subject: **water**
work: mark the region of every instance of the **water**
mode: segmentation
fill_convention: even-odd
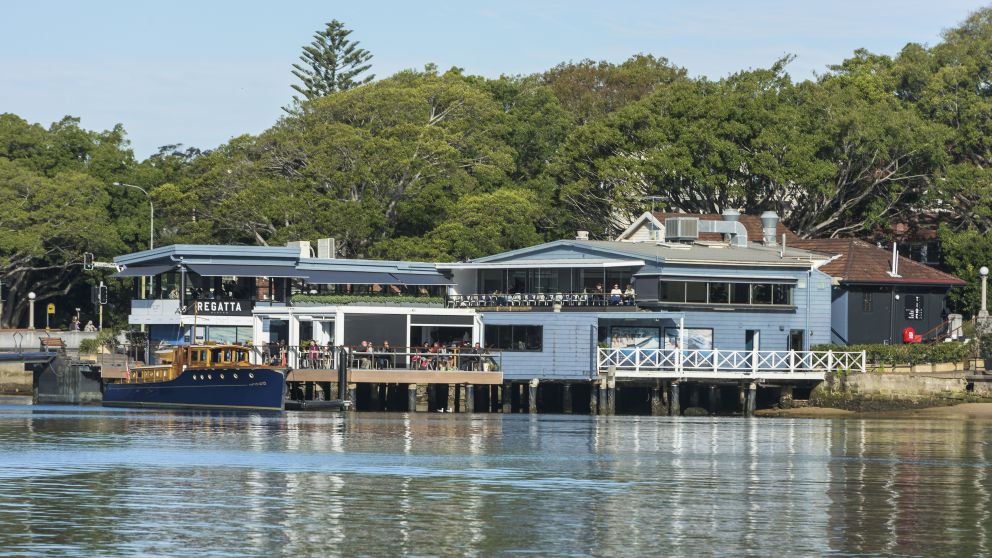
[[[274,556],[393,555],[487,556],[916,555],[988,556],[992,542],[990,458],[992,451],[992,422],[949,420],[841,420],[474,415],[285,413],[280,415],[163,412],[0,405],[0,556]]]

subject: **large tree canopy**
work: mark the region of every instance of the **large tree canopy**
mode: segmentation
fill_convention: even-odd
[[[940,224],[949,269],[970,280],[977,255],[992,252],[992,24],[992,8],[976,12],[931,47],[911,42],[893,56],[857,50],[813,80],[794,82],[788,74],[789,57],[716,80],[696,77],[660,56],[639,54],[619,63],[586,60],[563,63],[537,75],[484,78],[454,68],[442,73],[432,65],[371,82],[369,58],[339,22],[331,22],[308,46],[294,72],[300,80],[295,108],[260,135],[242,135],[210,151],[170,144],[144,161],[134,161],[121,126],[101,132],[83,130],[72,116],[45,127],[9,114],[0,115],[0,278],[8,303],[4,324],[24,318],[24,288],[81,297],[98,275],[81,276],[74,264],[84,250],[104,258],[147,247],[148,198],[134,189],[111,186],[117,181],[147,188],[155,205],[156,243],[162,245],[179,242],[278,245],[294,240],[334,236],[343,256],[456,261],[573,235],[578,228],[608,239],[658,199],[670,210],[713,213],[732,207],[752,214],[773,208],[803,237],[858,236],[881,241]],[[954,298],[960,309],[972,308],[975,296],[969,290]]]

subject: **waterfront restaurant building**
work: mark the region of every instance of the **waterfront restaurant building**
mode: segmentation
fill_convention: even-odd
[[[428,263],[338,259],[330,253],[313,253],[307,241],[278,247],[174,245],[122,256],[114,260],[125,267],[116,276],[135,279],[130,323],[147,327],[151,344],[207,341],[249,343],[263,351],[280,342],[294,351],[307,344],[357,346],[364,340],[377,346],[388,340],[393,347],[419,347],[425,343],[480,344],[500,354],[502,374],[507,380],[588,382],[601,373],[600,349],[623,348],[748,351],[803,351],[830,340],[831,280],[818,269],[831,258],[822,254],[778,245],[773,234],[753,239],[732,213],[719,222],[682,217],[661,221],[647,212],[614,241],[562,240],[459,263]],[[702,233],[717,233],[719,240],[699,240]],[[290,366],[302,365],[299,355],[290,354]]]

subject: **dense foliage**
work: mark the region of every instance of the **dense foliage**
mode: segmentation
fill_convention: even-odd
[[[950,363],[959,363],[975,356],[976,344],[959,342],[944,342],[929,344],[870,344],[843,346],[837,345],[817,345],[810,349],[817,351],[838,351],[855,352],[866,351],[866,364],[877,367],[881,366],[890,367],[921,364]]]
[[[858,50],[811,81],[793,82],[787,72],[789,59],[715,80],[693,77],[664,58],[639,54],[620,64],[586,61],[563,63],[541,74],[488,79],[430,65],[360,85],[369,55],[350,42],[343,26],[319,33],[298,72],[316,80],[330,60],[355,62],[334,78],[342,83],[304,84],[296,107],[262,134],[240,136],[208,152],[169,145],[144,161],[135,161],[121,126],[102,132],[86,131],[71,116],[46,128],[10,114],[0,115],[0,279],[6,304],[0,324],[25,323],[25,291],[35,289],[41,301],[70,299],[68,306],[87,306],[88,289],[101,275],[79,273],[80,253],[91,250],[102,260],[147,246],[147,201],[139,191],[111,185],[117,181],[147,188],[156,206],[156,243],[220,243],[278,245],[291,240],[335,236],[341,256],[429,260],[459,260],[573,235],[577,229],[589,230],[594,238],[609,238],[650,205],[645,196],[662,196],[669,210],[717,212],[732,207],[752,214],[772,208],[802,237],[858,236],[881,240],[940,225],[947,263],[962,279],[975,280],[977,267],[992,260],[992,170],[992,9],[982,9],[931,46],[909,43],[894,57]],[[970,288],[954,298],[959,310],[974,311],[977,297]],[[59,319],[66,323],[71,308],[59,308]]]

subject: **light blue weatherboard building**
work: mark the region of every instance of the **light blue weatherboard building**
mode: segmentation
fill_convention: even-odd
[[[576,239],[556,241],[460,263],[436,264],[439,270],[451,273],[455,284],[449,287],[449,306],[477,308],[483,327],[482,338],[487,345],[503,351],[503,369],[506,379],[589,380],[602,373],[597,348],[626,348],[747,351],[808,351],[811,345],[830,342],[831,278],[816,269],[831,256],[776,245],[773,232],[759,239],[747,239],[747,231],[729,213],[723,221],[700,221],[689,216],[661,222],[647,212],[614,241],[592,241],[580,232]],[[725,233],[724,241],[698,241],[700,232]],[[768,223],[768,232],[775,231],[776,222]]]

